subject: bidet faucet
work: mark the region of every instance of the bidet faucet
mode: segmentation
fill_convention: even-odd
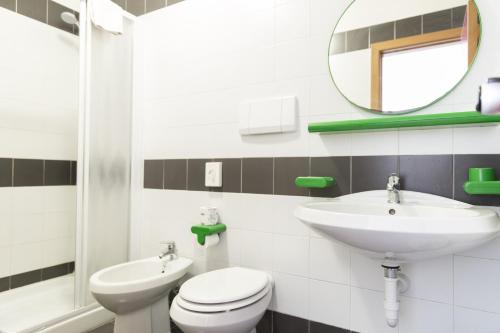
[[[400,187],[400,178],[394,173],[392,173],[390,177],[389,176],[387,185],[388,197],[388,203],[392,203],[392,204],[396,203],[399,204],[400,202],[400,197],[399,193]]]
[[[176,253],[176,245],[174,241],[165,241],[167,242],[162,242],[160,243],[166,245],[166,247],[161,253],[158,258],[167,261],[171,261],[176,259],[177,258]]]

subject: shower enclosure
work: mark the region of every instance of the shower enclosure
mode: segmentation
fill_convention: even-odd
[[[87,11],[87,1],[69,0],[34,1],[30,0],[1,0],[0,5],[0,65],[2,72],[0,79],[0,186],[0,332],[83,332],[104,321],[112,319],[111,315],[97,306],[88,290],[88,279],[91,274],[104,267],[126,261],[128,257],[129,214],[131,186],[132,76],[132,37],[133,17],[124,19],[124,33],[116,36],[91,26]],[[71,21],[72,14],[80,23]],[[72,318],[82,318],[79,323]]]

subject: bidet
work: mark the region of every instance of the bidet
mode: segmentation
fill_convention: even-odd
[[[156,256],[151,258],[121,264],[104,269],[92,275],[90,279],[90,289],[93,295],[102,306],[116,314],[114,333],[163,333],[170,332],[168,293],[185,274],[192,263],[191,259],[181,258],[174,259],[167,262]]]

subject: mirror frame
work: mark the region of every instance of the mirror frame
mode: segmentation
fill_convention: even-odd
[[[422,110],[435,104],[446,97],[459,86],[471,70],[477,59],[481,46],[483,29],[481,12],[476,0],[468,0],[469,4],[474,3],[475,7],[468,6],[467,10],[468,17],[475,16],[478,18],[478,29],[473,30],[473,33],[468,35],[478,38],[477,46],[474,48],[469,44],[468,50],[469,68],[455,85],[451,87],[448,91],[441,96],[430,103],[422,106],[400,111],[388,111],[386,112],[379,110],[373,108],[373,89],[371,92],[371,103],[370,108],[359,105],[346,96],[341,90],[335,80],[332,67],[330,60],[330,51],[332,47],[335,32],[341,20],[351,7],[357,0],[353,0],[345,9],[340,16],[337,21],[330,36],[328,51],[328,65],[330,77],[336,89],[340,94],[344,98],[352,105],[362,110],[378,115],[385,116],[406,114]],[[375,52],[379,51],[378,58],[380,60],[380,55],[383,50],[383,48],[376,51],[372,48],[372,53],[371,62],[372,68],[378,68],[380,71],[380,66],[374,66],[373,62]],[[410,39],[427,35],[443,33],[444,32],[436,32],[423,35],[409,37],[400,39]],[[441,36],[437,35],[438,39],[444,37],[441,41],[451,40],[452,36]],[[370,77],[371,86],[374,87],[374,74],[372,70]],[[387,41],[373,44],[373,45],[377,44],[381,45],[387,43],[394,43],[397,39]],[[475,50],[474,56],[470,56],[473,50]],[[375,99],[379,103],[380,96]],[[443,31],[449,33],[452,29]],[[380,86],[379,80],[375,80],[378,81],[378,86]]]

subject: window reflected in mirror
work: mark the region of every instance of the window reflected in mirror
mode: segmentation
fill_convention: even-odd
[[[432,104],[450,92],[466,75],[473,63],[479,45],[481,29],[478,10],[473,0],[448,0],[442,1],[420,0],[383,0],[374,2],[370,0],[355,0],[338,22],[331,39],[329,60],[331,73],[337,88],[350,102],[362,108],[386,114],[404,113],[417,110]]]

